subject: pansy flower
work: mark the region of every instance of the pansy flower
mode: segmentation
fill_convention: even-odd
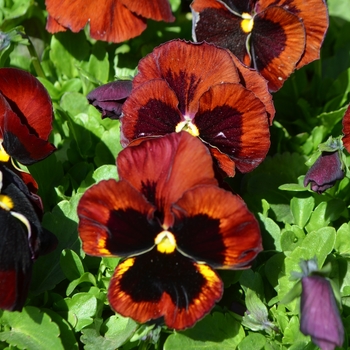
[[[51,251],[55,248],[57,241],[54,235],[42,228],[41,224],[34,208],[29,200],[30,194],[26,186],[18,176],[6,167],[0,163],[0,225],[1,229],[0,246],[0,308],[12,311],[21,310],[24,305],[28,292],[31,279],[32,267],[34,260],[40,255],[45,254]]]
[[[69,29],[74,32],[79,32],[88,22],[90,27],[90,35],[93,39],[119,43],[139,35],[147,28],[146,20],[151,19],[161,21],[171,22],[175,20],[172,14],[170,5],[168,0],[106,0],[102,2],[94,0],[45,0],[46,6],[49,15],[46,28],[49,32],[54,33]]]
[[[274,110],[271,98],[265,81],[259,74],[245,67],[228,51],[206,43],[197,44],[178,40],[174,40],[161,45],[139,62],[138,72],[133,81],[133,89],[123,106],[123,113],[121,118],[122,144],[125,148],[134,139],[161,136],[174,132],[185,130],[201,139],[207,146],[222,170],[229,176],[234,176],[235,168],[244,173],[252,170],[262,162],[266,155],[270,146],[269,121],[273,118]]]
[[[31,74],[19,69],[11,68],[0,68],[0,161],[7,162],[10,157],[25,165],[29,165],[45,158],[55,150],[54,146],[47,141],[52,129],[53,112],[51,100],[44,86]]]
[[[96,256],[116,256],[124,258],[117,267],[110,282],[108,293],[109,304],[117,313],[143,323],[154,320],[163,320],[169,328],[183,329],[191,326],[209,312],[223,294],[223,283],[214,269],[247,269],[261,249],[261,238],[257,221],[240,198],[218,187],[214,176],[211,157],[206,147],[196,138],[185,132],[181,132],[143,141],[136,146],[132,145],[120,152],[116,162],[120,181],[110,180],[102,181],[87,190],[78,204],[79,234],[83,244],[83,250],[88,254]]]
[[[284,82],[293,71],[319,58],[320,50],[328,25],[328,19],[327,8],[323,0],[198,0],[194,0],[191,5],[193,16],[193,37],[195,41],[207,41],[228,49],[247,65],[256,69],[269,81],[269,87],[272,92],[281,88]]]

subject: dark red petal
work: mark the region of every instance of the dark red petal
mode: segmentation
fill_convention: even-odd
[[[225,177],[234,177],[236,172],[235,170],[236,166],[234,160],[233,160],[227,155],[221,152],[216,148],[211,146],[212,145],[208,145],[208,148],[213,157],[216,162],[218,167],[222,170],[224,174],[222,175]]]
[[[221,2],[214,0],[194,0],[190,6],[193,14],[193,36],[195,41],[206,41],[228,49],[232,52],[243,62],[250,65],[250,60],[247,48],[247,44],[248,34],[243,32],[241,26],[242,18],[233,12],[231,10],[228,6],[226,6]]]
[[[269,117],[269,122],[271,126],[275,114],[275,110],[273,100],[271,95],[268,89],[268,84],[267,80],[262,77],[256,70],[248,67],[241,63],[237,57],[232,54],[232,58],[235,63],[238,70],[241,76],[241,80],[240,83],[249,90],[253,92],[264,104]]]
[[[61,25],[69,29],[74,32],[79,32],[89,21],[90,29],[90,33],[91,37],[97,40],[102,40],[112,42],[121,42],[139,35],[146,29],[146,20],[132,12],[122,4],[120,0],[105,0],[102,4],[98,4],[93,0],[46,0],[46,5],[48,13]]]
[[[197,44],[178,40],[174,40],[161,45],[139,62],[138,72],[133,81],[133,86],[137,87],[149,80],[156,79],[164,79],[175,93],[179,101],[179,109],[183,115],[191,117],[195,114],[198,108],[198,101],[201,95],[213,85],[225,82],[238,82],[239,78],[237,70],[230,55],[227,51],[206,43]]]
[[[122,147],[126,147],[131,140],[142,137],[163,135],[174,132],[177,124],[184,119],[178,108],[178,100],[175,94],[164,80],[156,79],[145,83],[133,90],[131,94],[123,106],[123,115],[121,119],[122,124],[121,129],[123,136]]]
[[[170,5],[168,0],[145,0],[141,1],[129,0],[121,0],[122,3],[131,11],[143,17],[153,19],[153,20],[171,22],[175,20],[175,18],[172,14]]]
[[[126,260],[119,264],[110,282],[108,293],[108,297],[111,307],[118,313],[126,317],[130,317],[139,322],[144,323],[148,321],[163,318],[167,327],[179,330],[193,326],[196,322],[207,314],[221,297],[223,290],[223,284],[216,272],[206,265],[196,263],[176,252],[172,254],[163,254],[154,251]]]
[[[134,147],[128,147],[121,151],[117,159],[117,164],[119,177],[129,182],[134,187],[144,194],[148,200],[164,213],[164,226],[171,226],[173,219],[170,210],[171,204],[177,201],[185,191],[199,184],[217,184],[214,174],[211,157],[207,149],[201,141],[186,132],[173,133],[160,138],[146,140],[139,145]]]
[[[64,32],[68,29],[58,23],[52,16],[48,15],[47,20],[46,27],[45,29],[50,33]]]
[[[343,133],[344,135],[342,139],[344,146],[349,153],[350,153],[350,104],[347,109],[343,118],[342,125],[343,123]]]
[[[280,6],[298,16],[303,22],[306,33],[306,45],[305,50],[300,60],[297,65],[297,69],[298,69],[320,57],[320,50],[329,24],[327,7],[324,0],[308,0],[307,2],[303,0],[295,0],[286,2],[285,0],[260,0],[259,3],[265,8],[270,5]]]
[[[194,121],[199,130],[199,136],[207,143],[212,146],[217,148],[220,152],[226,154],[234,161],[237,168],[242,172],[249,172],[259,165],[265,158],[270,145],[270,141],[268,120],[265,108],[263,104],[254,94],[238,84],[222,84],[215,86],[205,93],[200,100],[200,106]]]
[[[53,112],[52,108],[52,104],[48,93],[42,84],[33,76],[31,74],[19,69],[13,68],[2,68],[0,71],[0,92],[5,98],[11,107],[11,108],[18,116],[23,124],[27,126],[31,133],[47,141],[52,129]],[[3,126],[0,118],[0,126]],[[2,109],[0,115],[4,112]]]
[[[254,17],[254,27],[251,36],[252,67],[258,70],[269,83],[269,90],[276,91],[281,88],[284,82],[294,70],[305,49],[305,30],[302,21],[295,15],[287,11],[280,7],[272,6],[261,12]]]
[[[161,230],[160,225],[153,221],[153,214],[155,209],[138,191],[125,181],[118,181],[112,180],[102,181],[88,189],[82,197],[78,205],[78,210],[79,224],[78,229],[80,237],[83,243],[83,250],[88,254],[98,256],[129,256],[150,250],[154,244],[154,239]]]
[[[186,255],[191,257],[197,261],[203,261],[211,266],[215,268],[225,268],[236,269],[249,268],[253,260],[262,249],[261,236],[259,226],[254,216],[248,209],[242,199],[229,192],[215,186],[199,186],[186,192],[180,200],[174,205],[172,210],[176,218],[173,228],[176,239],[178,249]]]

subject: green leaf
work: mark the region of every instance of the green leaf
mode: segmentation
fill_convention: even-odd
[[[286,252],[289,251],[293,251],[296,247],[301,245],[302,242],[305,237],[305,233],[304,232],[300,227],[293,225],[288,231],[287,229],[282,232],[281,239],[281,243],[282,251]]]
[[[280,239],[281,237],[281,231],[279,227],[271,218],[265,217],[260,213],[258,213],[260,220],[263,222],[265,230],[269,234],[273,241],[273,248],[270,244],[267,248],[266,245],[267,240],[265,238],[265,250],[266,248],[270,249],[274,249],[278,251],[281,251]]]
[[[243,329],[238,321],[229,313],[224,314],[216,312],[207,316],[196,324],[193,328],[177,333],[171,334],[167,339],[164,345],[164,350],[214,350],[231,350],[236,349],[238,345],[245,336]]]
[[[23,308],[22,312],[13,312],[13,313],[5,311],[2,316],[1,323],[5,324],[11,329],[0,332],[0,340],[12,345],[20,349],[40,350],[47,349],[53,349],[57,350],[64,349],[63,345],[59,337],[60,333],[59,327],[56,325],[46,313],[42,312],[36,307],[28,306]]]
[[[116,166],[114,165],[103,165],[95,170],[92,177],[97,182],[104,180],[113,179],[118,180],[118,176]]]
[[[68,249],[64,249],[66,250],[63,250],[60,258],[60,265],[64,273],[68,280],[72,281],[80,277],[84,272],[84,268],[82,262],[80,258],[74,251]]]
[[[298,226],[302,228],[305,226],[309,219],[312,213],[315,203],[315,201],[313,197],[301,198],[294,197],[291,201],[291,209],[294,219],[294,223]]]
[[[349,223],[344,223],[338,230],[336,236],[335,247],[334,247],[337,252],[342,255],[350,256],[350,227]]]
[[[66,295],[69,296],[75,289],[79,284],[86,282],[96,286],[96,280],[94,275],[89,272],[85,272],[78,278],[74,280],[70,283],[69,284],[66,291]]]
[[[266,343],[266,339],[262,334],[249,332],[248,334],[242,341],[238,346],[238,350],[253,350],[251,349],[258,350],[263,349]]]
[[[53,209],[52,213],[45,213],[43,220],[43,226],[57,236],[58,240],[58,246],[53,252],[47,255],[41,257],[34,263],[31,289],[32,293],[36,295],[53,288],[58,283],[64,279],[65,277],[60,265],[60,258],[62,250],[66,249],[70,249],[78,253],[80,252],[80,241],[78,237],[77,228],[78,217],[77,216],[76,208],[81,195],[74,195],[69,202],[65,200],[61,202]]]

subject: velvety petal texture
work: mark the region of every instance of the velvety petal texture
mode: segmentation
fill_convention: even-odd
[[[78,32],[84,28],[86,24],[89,24],[91,37],[97,40],[101,40],[111,42],[122,42],[140,35],[147,28],[146,18],[157,20],[172,21],[176,20],[171,13],[171,9],[168,0],[146,0],[142,1],[116,0],[107,0],[102,3],[97,2],[94,0],[45,0],[46,6],[49,16],[46,29],[52,33],[62,31],[62,27],[69,29],[74,32]]]
[[[103,181],[93,186],[84,193],[78,205],[79,224],[78,229],[85,253],[100,256],[119,256],[125,258],[117,267],[109,285],[108,296],[111,307],[120,314],[141,322],[156,321],[164,322],[168,327],[180,330],[190,327],[209,312],[223,294],[223,283],[213,268],[243,269],[249,267],[256,256],[262,249],[260,231],[257,222],[240,198],[219,188],[214,176],[212,159],[208,150],[199,139],[183,131],[144,140],[123,150],[117,158],[117,166],[120,180]]]
[[[336,150],[338,151],[332,152],[322,152],[321,156],[319,157],[309,170],[305,176],[304,181],[304,186],[307,186],[310,182],[311,186],[311,190],[316,192],[320,194],[329,188],[333,187],[336,182],[344,178],[345,174],[342,163],[340,157],[340,151]]]
[[[236,167],[241,172],[251,171],[266,157],[270,144],[269,127],[275,112],[266,82],[257,72],[245,67],[228,51],[206,43],[195,44],[179,40],[174,40],[158,47],[150,54],[140,61],[138,72],[133,81],[133,89],[123,107],[123,114],[121,118],[122,144],[125,148],[133,140],[146,137],[160,136],[184,130],[199,138],[207,145],[217,164],[228,176],[234,176]]]
[[[349,105],[344,115],[342,125],[343,123],[343,135],[344,135],[342,139],[343,144],[347,151],[350,153],[350,105]]]
[[[328,17],[327,8],[323,0],[304,1],[300,0],[263,0],[242,2],[238,0],[194,0],[191,5],[193,16],[193,37],[195,41],[207,41],[228,49],[247,65],[259,71],[268,80],[270,91],[276,91],[281,88],[284,82],[293,71],[319,58],[320,50],[328,25]]]
[[[0,68],[0,142],[7,154],[25,165],[31,164],[45,158],[55,150],[55,147],[48,142],[48,139],[52,129],[53,113],[51,100],[44,86],[34,77],[30,73],[14,68]]]
[[[336,346],[341,347],[344,340],[344,329],[335,300],[331,285],[329,281],[323,277],[315,275],[302,278],[301,312],[300,325],[301,331],[306,335],[310,335],[313,342],[323,350],[334,350]]]
[[[42,228],[40,222],[34,209],[28,198],[29,192],[18,176],[0,164],[0,225],[1,229],[0,252],[0,308],[12,311],[19,310],[23,308],[28,292],[31,279],[32,267],[34,261],[38,256],[49,252],[54,249],[57,244],[57,239],[53,235]]]

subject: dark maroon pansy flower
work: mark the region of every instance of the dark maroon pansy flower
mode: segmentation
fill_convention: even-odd
[[[172,14],[170,4],[168,0],[105,0],[102,2],[95,0],[45,0],[48,13],[49,14],[46,28],[49,32],[54,33],[69,29],[74,32],[78,32],[84,28],[87,23],[89,23],[91,37],[97,40],[102,40],[112,42],[122,42],[139,35],[147,28],[146,19],[152,19],[158,21],[164,21],[171,22],[175,20]]]
[[[231,0],[194,0],[191,5],[193,16],[193,37],[195,41],[207,41],[228,49],[247,65],[256,69],[268,80],[270,90],[275,91],[281,88],[284,82],[294,70],[298,69],[314,60],[319,58],[320,50],[328,25],[328,19],[327,8],[323,0]]]
[[[108,117],[112,119],[119,119],[122,112],[122,106],[126,99],[130,95],[132,88],[132,80],[119,80],[98,87],[90,92],[87,96],[89,103],[96,107],[102,114],[102,118]]]
[[[32,267],[33,263],[38,256],[45,254],[53,250],[57,246],[57,241],[56,237],[42,227],[35,210],[29,200],[32,194],[28,190],[26,186],[18,176],[0,163],[0,225],[1,229],[0,250],[0,308],[12,311],[21,310],[24,305],[28,292],[31,279]]]
[[[218,187],[214,175],[211,157],[206,147],[196,138],[185,132],[179,132],[141,142],[137,146],[131,145],[118,154],[117,164],[120,181],[102,181],[87,190],[78,204],[79,234],[83,244],[83,250],[88,254],[96,256],[118,256],[124,258],[116,269],[109,285],[108,297],[111,307],[120,314],[142,323],[162,319],[169,328],[180,329],[190,327],[209,312],[223,294],[223,283],[213,268],[236,269],[248,268],[262,248],[259,227],[256,220],[239,197]]]
[[[336,346],[341,347],[344,340],[344,330],[343,326],[330,282],[324,277],[316,275],[311,275],[302,278],[301,312],[300,325],[301,332],[306,335],[310,335],[314,343],[322,350],[334,350]]]
[[[341,157],[340,151],[338,150],[332,152],[322,152],[320,156],[305,175],[304,182],[305,188],[310,182],[311,190],[320,194],[326,190],[334,186],[336,182],[344,178],[345,175],[340,157]]]
[[[50,98],[44,86],[31,74],[19,69],[11,68],[0,68],[0,161],[7,162],[10,156],[22,164],[29,165],[45,158],[55,150],[54,146],[47,141],[52,129],[53,112]]]
[[[139,138],[160,136],[185,130],[201,139],[207,146],[221,169],[229,176],[234,176],[235,168],[244,173],[252,170],[262,162],[266,155],[270,146],[269,131],[269,122],[273,119],[274,110],[271,98],[265,81],[259,74],[245,67],[228,51],[206,43],[196,44],[175,39],[160,46],[140,61],[137,74],[133,81],[133,90],[123,106],[123,114],[121,118],[122,144],[125,148],[131,141]]]
[[[343,118],[343,135],[344,135],[342,139],[343,144],[346,150],[350,153],[350,104],[347,109]]]

